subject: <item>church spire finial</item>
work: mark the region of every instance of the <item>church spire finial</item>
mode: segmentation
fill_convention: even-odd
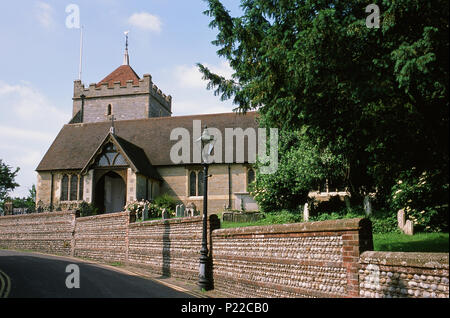
[[[128,37],[129,31],[125,31],[124,33],[126,37],[126,41],[125,52],[124,56],[123,65],[129,65],[129,61],[128,48]]]

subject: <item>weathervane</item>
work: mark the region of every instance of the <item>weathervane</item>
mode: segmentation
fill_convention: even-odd
[[[125,31],[124,34],[126,38],[126,42],[125,53],[124,58],[123,65],[129,65],[129,61],[128,48],[128,37],[129,31]]]

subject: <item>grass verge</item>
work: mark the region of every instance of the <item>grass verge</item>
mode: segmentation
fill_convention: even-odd
[[[373,234],[374,250],[379,251],[413,252],[440,252],[449,253],[449,233],[417,233],[411,236],[409,235],[394,233],[385,233],[383,234]]]

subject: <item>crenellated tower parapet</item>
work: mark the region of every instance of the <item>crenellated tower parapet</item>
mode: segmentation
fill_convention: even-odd
[[[93,83],[86,87],[80,80],[74,81],[73,108],[73,114],[74,118],[83,110],[83,115],[79,118],[83,118],[82,122],[93,122],[108,121],[110,115],[114,114],[117,120],[140,119],[154,117],[162,117],[171,116],[172,110],[172,97],[163,93],[153,82],[150,74],[144,74],[141,79],[112,81],[100,83]]]

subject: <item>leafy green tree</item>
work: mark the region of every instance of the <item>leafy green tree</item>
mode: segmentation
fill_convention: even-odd
[[[30,189],[29,188],[29,193],[28,197],[22,197],[24,198],[16,197],[12,199],[14,208],[27,208],[28,212],[34,212],[35,210],[36,190],[34,183]]]
[[[17,168],[13,171],[11,167],[4,163],[2,159],[0,159],[0,203],[4,204],[3,203],[4,201],[7,196],[8,192],[13,190],[18,186],[20,185],[15,182],[15,177],[16,177],[19,170],[19,168]]]
[[[276,211],[280,211],[284,209],[291,210],[298,210],[303,204],[307,202],[310,190],[318,188],[319,183],[326,179],[333,180],[343,180],[346,174],[344,156],[335,156],[330,153],[329,149],[320,149],[317,144],[312,142],[300,131],[281,131],[280,137],[283,141],[280,145],[278,152],[279,154],[279,162],[277,171],[272,174],[262,174],[259,169],[256,169],[256,176],[255,181],[250,187],[251,194],[255,199],[262,210],[267,212]],[[260,163],[256,163],[256,168],[259,167]]]
[[[403,172],[415,167],[420,171],[431,170],[447,177],[435,180],[448,180],[448,131],[449,35],[448,22],[449,0],[424,1],[418,0],[374,1],[380,8],[380,28],[367,28],[366,23],[368,1],[330,0],[305,1],[301,0],[241,0],[242,15],[234,18],[219,0],[208,0],[205,14],[211,17],[210,27],[217,29],[217,38],[212,43],[218,47],[217,55],[226,59],[234,70],[233,78],[224,78],[199,63],[199,68],[208,83],[207,87],[223,100],[232,99],[238,111],[259,110],[265,125],[289,131],[304,129],[306,135],[322,149],[327,149],[336,157],[343,156],[348,169],[347,180],[353,198],[361,198],[363,194],[376,190],[381,198],[388,198],[392,187]]]

